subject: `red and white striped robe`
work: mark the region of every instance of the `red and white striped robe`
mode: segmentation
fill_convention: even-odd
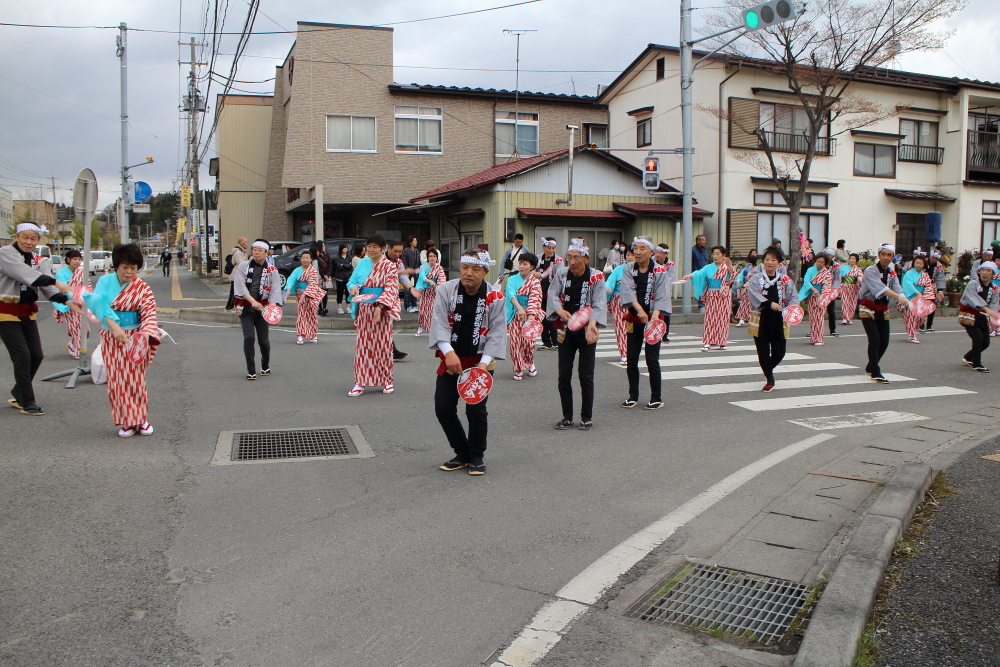
[[[383,256],[375,265],[362,287],[373,288],[381,287],[385,288],[379,298],[371,303],[359,304],[355,321],[358,339],[355,351],[354,367],[355,381],[358,386],[368,387],[392,385],[393,360],[392,321],[400,319],[399,279],[397,265]]]
[[[842,302],[842,316],[845,321],[851,322],[856,312],[863,273],[862,269],[858,266],[854,266],[850,270],[843,278],[852,277],[858,281],[853,284],[847,284],[841,281],[840,295]]]
[[[307,283],[306,290],[297,292],[296,309],[296,325],[297,335],[307,339],[311,339],[317,337],[318,323],[318,306],[326,292],[319,285],[319,275],[315,266],[311,265],[303,270],[299,280]]]
[[[718,267],[713,279],[722,281],[721,289],[715,290],[706,289],[702,296],[704,319],[703,345],[711,345],[722,346],[727,345],[732,307],[730,290],[735,278],[735,273],[731,272],[727,266],[724,264]]]
[[[515,316],[508,325],[508,334],[511,359],[514,372],[522,372],[530,368],[534,363],[534,340],[527,341],[521,333],[521,328],[525,321]],[[530,274],[514,295],[528,297],[528,302],[525,311],[539,322],[544,318],[544,312],[541,305],[542,301],[541,282],[535,276]]]
[[[907,332],[908,338],[915,338],[919,328],[926,320],[926,316],[918,319],[911,308],[906,308],[903,312],[903,319]],[[918,280],[917,287],[923,287],[923,296],[932,302],[936,299],[936,293],[934,283],[929,274],[924,271]]]
[[[418,317],[418,327],[425,331],[429,331],[431,326],[434,302],[436,297],[436,286],[432,286],[423,288],[420,293]],[[438,286],[447,280],[443,267],[438,263],[429,269],[425,277],[426,280],[433,280]]]
[[[616,341],[620,358],[624,359],[627,358],[627,321],[625,317],[628,311],[624,308],[622,308],[620,294],[616,294],[611,299],[608,304],[609,313],[613,316]]]
[[[82,348],[83,327],[86,327],[86,337],[90,338],[90,320],[71,310],[63,314],[58,310],[54,310],[55,319],[57,323],[66,323],[68,334],[70,339],[69,348],[70,355],[77,359]],[[71,289],[79,285],[90,285],[89,278],[85,283],[83,268],[81,267],[75,270],[68,284]]]
[[[110,305],[112,309],[122,311],[140,311],[140,328],[126,332],[129,338],[129,344],[122,344],[114,340],[112,332],[101,329],[101,346],[107,373],[107,386],[114,424],[121,426],[138,426],[148,422],[148,400],[146,388],[146,371],[155,355],[159,339],[155,299],[152,289],[142,280],[137,277],[125,285]],[[144,336],[149,340],[148,351],[143,361],[137,364],[128,358],[128,347]]]
[[[739,304],[736,316],[739,321],[746,322],[750,319],[751,307],[747,288],[745,286],[739,290]]]
[[[823,327],[826,313],[826,307],[833,295],[832,285],[833,277],[830,268],[824,268],[816,273],[810,282],[814,285],[821,286],[820,294],[812,293],[807,300],[811,342],[824,343]]]

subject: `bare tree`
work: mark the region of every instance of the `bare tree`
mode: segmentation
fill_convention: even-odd
[[[791,232],[790,273],[797,280],[801,266],[799,217],[815,156],[830,153],[831,136],[871,124],[896,113],[896,109],[881,106],[856,94],[857,80],[873,78],[877,68],[906,53],[941,49],[951,32],[930,29],[932,24],[963,9],[969,0],[810,0],[807,12],[794,21],[749,33],[723,49],[722,53],[786,77],[789,87],[801,106],[795,134],[782,135],[773,130],[786,119],[748,117],[727,109],[709,110],[749,135],[757,135],[760,150],[738,150],[733,156],[768,175],[789,207]],[[727,6],[705,17],[711,32],[742,23],[742,9],[757,4],[756,0],[726,0]]]

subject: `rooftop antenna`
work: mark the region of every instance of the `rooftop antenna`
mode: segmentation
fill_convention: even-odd
[[[511,157],[512,160],[518,157],[518,150],[517,143],[518,137],[519,105],[519,45],[521,36],[530,32],[537,32],[537,30],[527,29],[503,29],[505,35],[512,35],[516,37],[516,63],[515,86],[515,107],[514,140],[514,146]]]

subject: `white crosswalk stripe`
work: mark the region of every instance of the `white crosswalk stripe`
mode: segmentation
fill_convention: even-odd
[[[849,415],[788,420],[791,423],[815,430],[828,430],[896,423],[910,423],[926,420],[930,418],[910,413],[891,411],[882,411]]]
[[[711,395],[748,392],[760,392],[762,385],[761,380],[752,382],[712,384],[691,386],[684,386],[687,390],[704,395]],[[838,386],[861,384],[872,384],[868,375],[857,375],[824,377],[823,382]],[[815,388],[817,383],[816,378],[805,378],[803,379],[783,379],[775,385],[775,390],[783,390],[809,388]],[[914,381],[914,378],[891,374],[885,374],[886,378],[893,382]]]
[[[703,353],[700,347],[696,348],[683,348],[677,349],[661,348],[660,352],[660,356],[671,355],[694,354],[693,353],[703,354],[706,358],[709,354],[714,355],[720,352],[724,354],[732,352],[753,352],[756,354],[754,346],[730,346],[723,350],[714,350],[710,353],[707,352]],[[600,358],[619,357],[617,347],[609,351],[603,351],[599,349],[596,353],[596,358]],[[754,355],[754,359],[758,358]]]
[[[940,387],[924,387],[876,390],[871,391],[783,397],[731,402],[732,405],[755,411],[769,411],[879,402],[891,400],[903,400],[977,393],[972,391],[942,386]]]
[[[662,380],[687,379],[707,379],[712,377],[727,378],[738,376],[760,376],[763,383],[760,367],[741,367],[733,368],[728,366],[720,368],[701,368],[678,371],[661,371]],[[809,373],[813,374],[820,371],[843,371],[854,367],[845,364],[835,363],[810,363],[806,364],[796,364],[782,365],[775,369],[774,374]],[[648,376],[648,372],[642,374]]]

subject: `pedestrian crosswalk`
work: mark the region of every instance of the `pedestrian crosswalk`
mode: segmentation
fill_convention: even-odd
[[[664,381],[684,381],[683,389],[705,397],[719,397],[731,406],[756,413],[783,412],[795,418],[794,411],[845,406],[900,402],[911,408],[914,401],[972,394],[977,392],[948,386],[915,386],[897,387],[894,383],[913,383],[917,378],[887,373],[886,377],[893,385],[889,387],[872,382],[859,366],[846,363],[820,361],[809,354],[789,351],[774,372],[777,379],[774,394],[760,394],[764,379],[759,366],[755,348],[750,340],[731,340],[726,350],[702,351],[700,336],[673,336],[670,343],[661,347],[661,376]],[[831,412],[829,416],[787,419],[792,423],[808,428],[836,429],[898,421],[894,415],[906,415],[913,420],[926,419],[918,415],[900,412],[868,412],[856,415]],[[597,342],[597,357],[620,369],[618,349],[614,339],[605,338]],[[646,376],[644,360],[640,360],[639,368]],[[740,394],[755,394],[761,398],[739,397]]]

